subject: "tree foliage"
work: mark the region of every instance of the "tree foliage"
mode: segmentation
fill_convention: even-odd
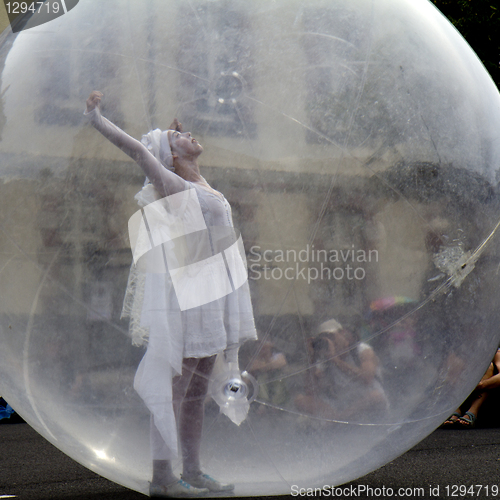
[[[495,82],[498,88],[500,88],[500,4],[495,0],[431,0],[452,23],[467,41],[481,60]]]

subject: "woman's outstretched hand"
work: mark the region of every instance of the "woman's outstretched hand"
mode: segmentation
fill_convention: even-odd
[[[177,118],[174,118],[174,120],[168,129],[173,130],[180,132],[182,132],[182,125],[178,120]]]
[[[93,111],[96,107],[100,108],[100,103],[103,96],[103,95],[104,94],[99,91],[93,91],[90,95],[86,102],[87,106],[87,110],[86,108],[87,113]]]

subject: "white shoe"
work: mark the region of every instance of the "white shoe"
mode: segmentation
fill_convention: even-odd
[[[207,489],[211,492],[228,492],[234,490],[235,486],[234,484],[225,484],[221,483],[208,475],[201,472],[193,475],[182,475],[182,479],[187,482],[191,485],[197,488]]]
[[[195,487],[181,479],[178,480],[178,481],[168,486],[157,484],[150,484],[149,492],[151,498],[188,497],[194,497],[206,495],[210,491],[206,488],[201,488]]]

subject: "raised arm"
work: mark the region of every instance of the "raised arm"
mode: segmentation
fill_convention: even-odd
[[[159,193],[163,197],[185,190],[187,187],[185,180],[167,169],[155,158],[141,142],[130,136],[118,127],[101,115],[99,107],[103,94],[97,91],[93,91],[87,100],[87,108],[85,114],[90,120],[93,126],[106,138],[134,160],[142,169]]]

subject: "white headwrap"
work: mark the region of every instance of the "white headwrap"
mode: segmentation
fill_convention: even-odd
[[[173,160],[169,140],[169,130],[163,131],[159,129],[155,129],[142,136],[141,142],[162,164],[166,168],[173,171]]]

